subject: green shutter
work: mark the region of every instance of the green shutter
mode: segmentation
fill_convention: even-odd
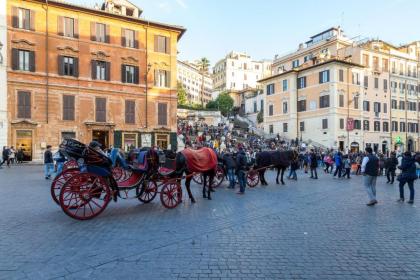
[[[140,148],[141,146],[141,133],[139,132],[137,132],[137,140],[138,140],[137,144],[137,148]]]
[[[170,135],[170,140],[171,148],[173,151],[177,151],[177,133],[173,132],[171,132]]]
[[[155,146],[155,133],[151,133],[151,145],[154,146]]]
[[[114,131],[114,147],[117,148],[122,148],[122,132],[120,131]]]

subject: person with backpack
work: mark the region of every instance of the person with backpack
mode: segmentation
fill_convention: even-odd
[[[229,182],[229,187],[227,188],[233,189],[235,188],[236,180],[235,175],[236,163],[234,159],[233,160],[233,155],[230,153],[224,153],[223,158],[224,165],[226,169]]]
[[[398,160],[397,160],[395,152],[392,152],[390,156],[385,161],[385,167],[387,180],[386,184],[387,183],[393,184],[394,182],[396,168],[398,164]]]
[[[414,186],[414,182],[417,178],[416,171],[415,159],[414,158],[409,151],[408,151],[404,153],[401,164],[402,165],[397,168],[401,169],[401,173],[398,178],[399,184],[399,189],[400,197],[397,202],[404,202],[405,199],[404,194],[404,186],[407,182],[408,188],[409,186],[410,196],[409,201],[407,201],[407,203],[412,204],[414,203],[414,193],[415,195]]]
[[[51,174],[53,171],[54,167],[54,163],[53,156],[51,150],[51,145],[47,145],[47,148],[45,152],[44,153],[44,171],[45,179],[47,180],[51,178]]]
[[[311,152],[309,156],[310,160],[310,168],[311,174],[310,178],[314,179],[318,179],[317,170],[318,165],[317,156],[314,150],[312,149],[311,148]]]
[[[246,180],[247,161],[244,149],[242,145],[238,145],[238,151],[236,161],[236,166],[238,181],[240,186],[240,190],[237,194],[245,194]]]
[[[338,175],[338,178],[341,178],[342,174],[342,167],[343,169],[342,162],[342,156],[341,152],[338,151],[335,155],[334,158],[336,169],[333,176],[334,177]]]
[[[369,202],[365,205],[369,206],[373,206],[378,203],[376,197],[376,182],[378,174],[379,164],[379,160],[374,154],[373,156],[373,151],[371,147],[366,147],[365,152],[366,150],[366,155],[363,159],[361,169],[361,171],[364,176],[363,180],[369,198]]]

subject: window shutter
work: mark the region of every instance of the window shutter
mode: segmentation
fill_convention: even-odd
[[[154,70],[154,85],[157,86],[158,86],[158,70]]]
[[[69,112],[69,118],[70,120],[74,120],[75,118],[75,96],[68,96],[70,97]]]
[[[137,65],[134,69],[134,82],[135,84],[139,84],[139,68]]]
[[[109,25],[105,25],[105,41],[106,43],[110,43],[110,37],[109,32],[110,34],[110,27]]]
[[[18,60],[19,62],[19,50],[17,49],[12,49],[12,70],[18,70],[18,64],[19,66]]]
[[[91,22],[91,41],[96,41],[96,22]]]
[[[125,65],[121,65],[121,82],[124,83],[126,82],[125,71]]]
[[[124,48],[126,45],[125,29],[124,28],[121,28],[121,44]]]
[[[20,118],[24,118],[24,105],[25,99],[24,101],[24,96],[23,92],[18,92],[17,112],[17,117]]]
[[[156,35],[154,35],[154,51],[157,52],[158,50],[158,36]]]
[[[63,16],[58,16],[58,34],[59,36],[63,36],[64,34],[64,20],[65,20]]]
[[[170,73],[172,72],[168,71],[165,71],[165,86],[169,88],[171,87],[170,84],[171,79],[170,78]]]
[[[35,31],[35,11],[31,10],[30,11],[30,30]]]
[[[106,62],[106,66],[105,70],[106,80],[109,81],[110,81],[110,70],[111,72],[110,62]]]
[[[36,71],[35,64],[35,53],[34,51],[30,51],[29,54],[29,65],[30,63],[29,67],[31,72],[35,72]]]
[[[326,71],[327,75],[327,80],[329,83],[330,79],[330,71],[328,70]]]
[[[74,77],[79,77],[79,60],[78,58],[74,58]]]
[[[319,83],[322,83],[322,72],[319,72]]]
[[[139,48],[138,35],[138,31],[135,31],[134,34],[134,48],[138,49]]]
[[[170,43],[170,37],[165,37],[165,50],[167,54],[170,54],[171,50]]]
[[[30,93],[28,92],[24,92],[24,106],[25,110],[24,113],[24,118],[26,118],[30,119],[31,117],[31,102]]]
[[[18,8],[13,6],[12,9],[12,27],[17,28],[18,28]]]
[[[74,38],[79,38],[79,30],[78,19],[74,19]]]
[[[64,76],[64,57],[59,55],[58,58],[58,66],[57,64],[58,70],[58,74],[62,76],[63,74]]]
[[[92,76],[91,77],[92,79],[96,79],[97,78],[96,75],[97,74],[96,71],[96,60],[92,60],[91,63],[91,72]]]

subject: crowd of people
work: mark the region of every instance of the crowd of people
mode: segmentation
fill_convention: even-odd
[[[0,163],[0,169],[2,169],[4,164],[8,167],[12,167],[10,166],[16,164],[20,164],[22,163],[24,158],[24,154],[22,148],[21,148],[17,150],[12,146],[9,148],[8,146],[4,146],[1,154],[2,158],[2,159]]]

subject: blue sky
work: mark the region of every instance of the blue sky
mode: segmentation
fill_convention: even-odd
[[[284,54],[296,50],[300,42],[306,41],[309,37],[330,27],[340,25],[349,37],[357,36],[379,38],[397,45],[420,39],[420,18],[417,13],[420,9],[420,1],[412,0],[357,0],[347,1],[333,0],[318,1],[302,0],[298,1],[252,0],[131,0],[132,3],[143,9],[143,17],[147,19],[185,26],[187,31],[179,42],[179,58],[183,60],[194,60],[204,56],[210,59],[212,65],[232,50],[246,52],[255,59],[273,58],[275,54]],[[97,2],[102,4],[102,0],[66,0],[74,3],[92,6]]]

